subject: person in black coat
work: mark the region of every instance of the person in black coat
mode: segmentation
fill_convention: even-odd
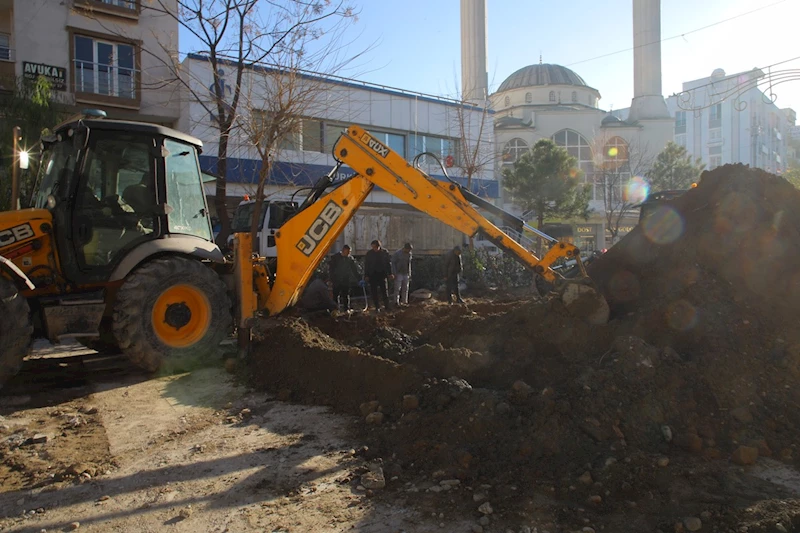
[[[370,287],[373,302],[376,312],[380,310],[379,301],[379,294],[384,303],[384,308],[388,309],[389,305],[386,278],[394,279],[391,268],[391,260],[388,252],[381,247],[380,241],[374,240],[371,244],[371,249],[366,253],[364,266],[365,278]]]
[[[329,265],[330,278],[332,282],[333,290],[333,298],[341,310],[346,311],[350,309],[350,287],[359,282],[360,276],[357,264],[351,255],[351,249],[349,245],[345,244],[340,252],[334,255],[331,259]]]
[[[463,269],[461,250],[460,246],[455,246],[453,250],[446,255],[445,260],[445,275],[448,301],[451,305],[453,301],[452,297],[455,293],[457,303],[464,303],[460,295],[459,284],[459,276]]]

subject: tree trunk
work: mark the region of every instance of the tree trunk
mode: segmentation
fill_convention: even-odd
[[[472,192],[471,188],[472,180],[472,172],[468,172],[467,175],[467,191]],[[470,235],[469,238],[469,247],[470,251],[474,253],[475,250],[474,245],[474,236]]]
[[[231,223],[227,208],[227,161],[228,135],[223,135],[220,139],[218,150],[217,171],[218,177],[216,181],[215,191],[215,203],[216,215],[220,222],[221,228],[216,240],[216,244],[221,248],[227,246],[227,240],[231,232]]]
[[[539,209],[537,215],[537,229],[543,232],[544,219],[544,215],[543,210]],[[543,255],[543,239],[537,235],[537,248],[536,252],[538,257],[541,259]]]
[[[270,174],[272,162],[271,158],[265,158],[262,162],[261,168],[259,174],[259,180],[257,188],[255,202],[251,224],[250,231],[253,249],[253,253],[257,253],[257,248],[259,243],[258,228],[261,222],[260,218],[262,216],[264,197],[264,189]],[[265,224],[264,230],[267,229]]]

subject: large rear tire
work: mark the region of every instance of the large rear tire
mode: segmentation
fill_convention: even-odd
[[[18,373],[23,361],[30,349],[33,330],[28,302],[20,295],[16,286],[8,279],[0,278],[0,320],[0,370],[0,389],[12,377]]]
[[[196,260],[180,257],[153,259],[130,274],[118,292],[114,307],[113,332],[121,350],[135,365],[149,372],[161,371],[165,373],[184,371],[205,363],[215,356],[221,358],[223,351],[220,344],[228,334],[232,323],[231,306],[226,286],[212,269]]]

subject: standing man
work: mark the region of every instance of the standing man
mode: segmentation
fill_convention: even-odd
[[[366,253],[365,260],[365,279],[370,285],[372,297],[376,312],[380,311],[379,300],[379,293],[384,303],[384,309],[388,309],[389,305],[386,281],[387,277],[393,279],[391,260],[388,252],[381,247],[381,243],[377,240],[373,240],[371,244],[371,249]]]
[[[445,272],[447,292],[448,303],[453,304],[452,296],[455,294],[457,303],[464,303],[460,295],[459,284],[459,275],[463,269],[460,246],[455,246],[453,250],[447,254],[445,261]]]
[[[408,305],[408,292],[411,273],[412,249],[411,243],[405,243],[402,249],[398,250],[393,254],[391,264],[394,277],[394,300],[395,305]]]
[[[340,310],[347,311],[350,309],[350,287],[358,282],[360,277],[357,264],[351,255],[351,248],[346,243],[342,248],[341,252],[334,255],[331,259],[329,265],[330,277],[332,281],[333,289],[333,298]]]

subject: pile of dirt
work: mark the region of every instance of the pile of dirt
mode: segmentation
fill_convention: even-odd
[[[748,527],[750,531],[771,531],[778,519],[787,530],[800,523],[800,503],[786,503],[781,514],[756,515],[744,509],[770,509],[773,500],[788,494],[737,469],[766,456],[796,465],[800,438],[800,399],[800,331],[792,324],[800,310],[800,194],[781,178],[740,166],[728,166],[704,174],[699,186],[664,208],[593,264],[590,273],[612,306],[612,321],[594,326],[574,318],[557,298],[496,302],[471,300],[466,307],[430,302],[380,316],[369,315],[316,321],[321,330],[299,321],[281,321],[265,335],[252,364],[255,384],[276,390],[286,386],[296,396],[364,415],[380,410],[382,423],[363,427],[373,453],[390,459],[405,487],[434,475],[456,478],[475,491],[490,491],[495,511],[523,516],[535,505],[549,507],[569,530],[597,524],[611,531],[684,530],[674,524],[685,516],[701,515],[709,530]],[[635,507],[636,521],[628,513]]]
[[[343,344],[298,318],[286,318],[262,323],[260,328],[255,332],[256,339],[261,339],[254,347],[255,356],[250,363],[249,380],[258,387],[279,392],[283,398],[334,406],[345,411],[356,411],[362,402],[375,399],[388,407],[400,404],[405,393],[418,387],[422,380],[415,372],[392,361]]]

